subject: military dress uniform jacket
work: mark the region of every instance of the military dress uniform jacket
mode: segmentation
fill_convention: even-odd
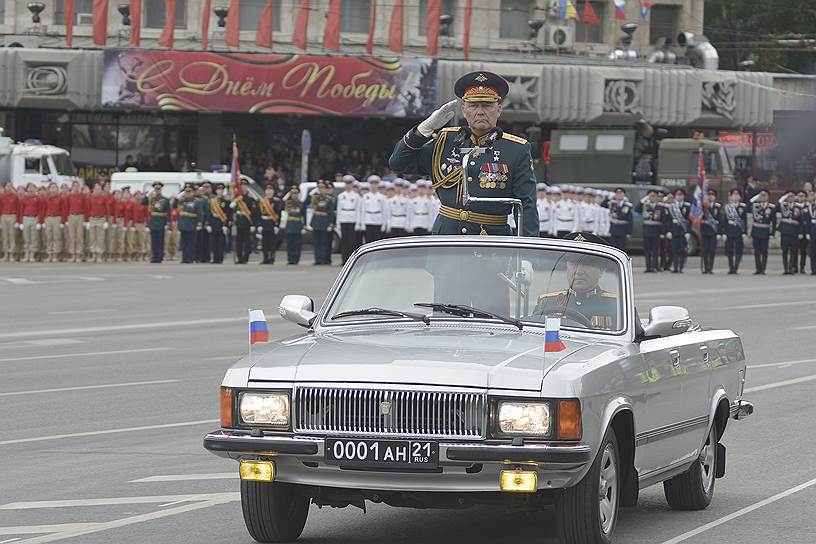
[[[751,236],[755,238],[767,239],[774,235],[776,230],[776,213],[775,206],[770,203],[764,203],[754,202],[751,207],[751,211],[753,222]]]
[[[708,210],[704,214],[701,223],[701,236],[715,236],[724,233],[724,227],[722,219],[722,205],[718,202],[710,203]]]
[[[194,198],[192,199],[183,199],[179,201],[177,205],[179,210],[178,227],[179,231],[186,232],[196,231],[197,227],[201,226],[204,218],[200,199]]]
[[[633,207],[629,200],[625,199],[621,201],[609,200],[606,204],[609,210],[610,222],[610,235],[617,236],[623,237],[632,233],[632,209]]]
[[[310,203],[312,210],[312,215],[310,225],[313,230],[320,231],[326,231],[335,226],[336,201],[334,197],[318,194],[311,196]]]
[[[684,201],[680,203],[674,203],[666,205],[667,211],[665,218],[665,231],[673,236],[683,236],[687,233],[691,233],[691,222],[689,219],[689,214],[691,210],[691,206],[689,202]]]
[[[657,202],[653,203],[649,202],[645,202],[637,204],[636,211],[641,214],[643,221],[643,235],[645,238],[658,237],[663,234],[665,208],[661,203]]]
[[[745,203],[727,203],[724,207],[723,212],[724,234],[730,238],[740,238],[747,233],[747,207]]]
[[[512,211],[512,206],[493,203],[471,203],[463,210],[458,201],[462,178],[461,163],[462,155],[455,145],[460,127],[448,127],[426,139],[413,128],[398,142],[389,160],[389,167],[396,172],[413,174],[430,175],[441,204],[440,213],[432,228],[433,234],[511,234],[506,218]],[[522,235],[539,237],[539,220],[536,205],[536,182],[532,166],[530,144],[522,138],[504,132],[494,143],[491,149],[477,157],[472,157],[467,169],[468,190],[471,196],[517,198],[521,200],[523,209]],[[484,145],[488,138],[474,138],[464,146]]]
[[[202,195],[195,197],[198,210],[201,218],[200,222],[202,227],[211,225],[211,210],[209,204],[209,199]]]
[[[796,236],[803,234],[802,221],[802,217],[804,213],[804,208],[802,204],[791,202],[781,202],[779,206],[777,214],[778,222],[778,229],[781,234],[789,236]]]
[[[238,229],[247,230],[253,227],[259,226],[260,222],[260,216],[258,204],[254,198],[245,196],[238,196],[233,201],[236,205],[233,209],[234,214],[233,217],[235,225]]]
[[[618,321],[617,317],[618,311],[617,294],[596,288],[584,293],[579,293],[572,289],[544,293],[539,296],[537,305],[532,315],[542,315],[566,308],[583,314],[589,321],[592,327],[597,329],[614,330],[618,329]]]
[[[223,227],[227,227],[231,226],[232,210],[229,205],[230,203],[226,198],[214,196],[209,199],[209,210],[212,227],[219,230]]]
[[[276,197],[268,198],[264,195],[258,203],[258,209],[260,217],[260,225],[266,230],[278,226],[280,219],[280,203],[276,201]]]
[[[147,206],[149,215],[148,228],[155,230],[164,230],[168,223],[170,218],[170,214],[171,206],[169,200],[163,196],[156,196],[152,197],[144,197],[141,204]]]
[[[303,228],[305,223],[306,207],[306,203],[301,201],[297,198],[289,197],[284,204],[284,209],[287,214],[287,220],[285,230],[286,234],[299,234]]]

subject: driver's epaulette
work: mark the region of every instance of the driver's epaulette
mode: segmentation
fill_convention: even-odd
[[[613,298],[617,299],[618,298],[617,293],[616,293],[604,291],[601,293],[601,297],[604,298]]]
[[[541,294],[540,294],[538,298],[539,300],[547,298],[556,297],[561,295],[565,295],[567,294],[567,290],[562,290],[558,291],[554,291]]]

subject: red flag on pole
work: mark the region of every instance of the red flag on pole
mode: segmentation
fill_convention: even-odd
[[[295,25],[293,33],[293,43],[299,48],[303,50],[307,50],[308,38],[308,23],[310,6],[309,5],[309,0],[301,0],[295,21]]]
[[[584,8],[583,12],[582,19],[583,24],[587,25],[598,26],[600,25],[600,20],[597,15],[597,14],[590,4],[589,0],[585,0]]]
[[[233,134],[232,154],[232,158],[230,172],[230,180],[234,198],[242,194],[241,179],[241,173],[239,163],[239,152],[235,135]]]
[[[267,0],[263,9],[256,31],[256,45],[271,49],[273,46],[273,11],[272,0]]]
[[[73,35],[73,30],[75,15],[75,5],[74,0],[65,0],[64,5],[65,16],[66,30],[66,43],[68,47],[72,47]]]
[[[92,7],[92,16],[93,38],[94,45],[105,46],[107,39],[108,3],[108,0],[93,0]]]
[[[470,43],[471,22],[472,16],[472,0],[467,0],[464,12],[464,39],[463,48],[464,58],[469,59]]]
[[[376,0],[372,0],[371,9],[370,25],[366,49],[367,54],[370,55],[373,53],[375,34],[376,28],[377,8],[377,4]]]
[[[210,23],[211,3],[212,0],[204,0],[204,4],[202,16],[201,38],[202,42],[202,49],[205,50],[208,48],[208,35]]]
[[[341,4],[342,0],[330,0],[329,9],[324,32],[323,48],[327,50],[339,51],[341,14],[342,6]]]
[[[440,18],[441,14],[442,0],[428,0],[426,11],[426,50],[428,55],[432,56],[436,56],[438,51],[439,36],[440,30]]]
[[[403,38],[404,32],[404,0],[395,0],[394,6],[393,6],[389,28],[388,46],[390,50],[399,53],[403,53],[404,49],[404,42]]]
[[[229,5],[227,18],[225,40],[227,47],[239,47],[240,41],[240,0],[231,0]]]
[[[131,33],[130,44],[138,47],[140,44],[141,20],[142,8],[142,0],[130,0],[131,28]]]
[[[162,32],[158,40],[158,44],[165,47],[172,48],[174,43],[174,33],[176,18],[176,0],[165,0],[166,14],[166,21]]]

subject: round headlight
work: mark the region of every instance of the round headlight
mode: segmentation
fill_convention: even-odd
[[[499,404],[498,417],[498,427],[500,432],[504,434],[518,434],[540,436],[549,436],[551,429],[550,407],[548,403],[518,402],[503,402]]]
[[[241,420],[245,423],[266,425],[285,428],[289,426],[289,394],[285,392],[255,393],[250,392],[245,392],[240,395],[239,402],[239,409]]]

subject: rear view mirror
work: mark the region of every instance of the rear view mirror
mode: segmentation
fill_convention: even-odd
[[[646,337],[664,337],[671,336],[687,332],[691,326],[692,322],[688,310],[682,307],[676,306],[659,306],[654,308],[650,311],[648,323],[644,324],[644,333]]]
[[[310,327],[316,316],[314,312],[314,303],[311,298],[303,295],[285,295],[279,306],[279,312],[282,318],[286,320],[304,327]]]

